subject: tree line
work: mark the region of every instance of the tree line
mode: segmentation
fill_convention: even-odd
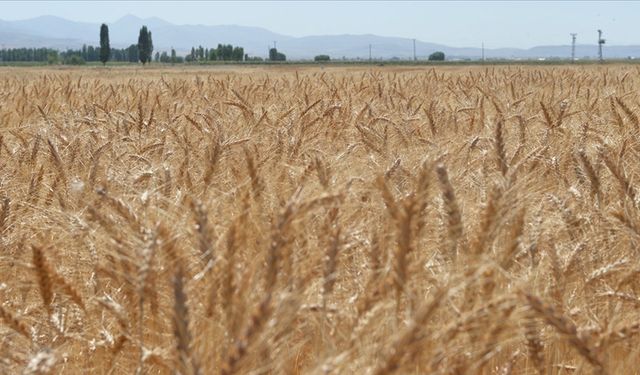
[[[46,48],[10,48],[0,50],[0,60],[3,61],[15,62],[32,61],[46,61],[52,56],[58,57],[58,51],[54,49]]]
[[[107,24],[102,24],[100,28],[100,46],[89,46],[85,45],[80,49],[68,49],[62,52],[51,48],[12,48],[0,50],[0,62],[47,62],[51,64],[63,63],[68,64],[82,64],[86,62],[101,62],[105,65],[108,61],[123,62],[141,62],[145,64],[153,61],[165,63],[176,63],[202,61],[230,61],[257,60],[245,54],[243,47],[226,44],[220,44],[215,48],[193,47],[190,54],[185,57],[178,56],[174,48],[169,52],[164,51],[153,54],[154,49],[151,31],[144,25],[140,30],[137,44],[132,44],[128,47],[119,49],[110,47],[109,30]]]
[[[43,62],[56,63],[68,61],[73,57],[86,62],[96,62],[101,61],[101,57],[102,50],[98,47],[84,45],[81,49],[69,49],[62,51],[50,48],[12,48],[0,50],[0,61],[9,62]],[[137,62],[137,46],[133,45],[123,49],[110,49],[110,60],[124,62],[130,61]]]
[[[132,44],[126,48],[110,48],[109,31],[107,24],[102,24],[100,28],[100,46],[89,46],[85,45],[80,49],[69,49],[62,51],[50,48],[12,48],[0,50],[0,62],[47,62],[51,64],[56,64],[61,62],[65,64],[82,64],[86,62],[101,62],[105,65],[108,61],[137,63],[141,61],[143,65],[152,61],[167,63],[198,62],[203,61],[264,61],[259,57],[250,57],[244,53],[244,47],[234,46],[230,44],[218,44],[216,48],[207,48],[200,46],[191,48],[191,52],[184,57],[177,56],[175,49],[171,49],[170,53],[165,51],[153,53],[154,49],[151,31],[144,25],[140,30],[137,44]],[[275,48],[269,48],[268,61],[286,61],[286,55],[280,52]],[[429,56],[429,61],[441,61],[445,59],[443,52],[435,52]],[[326,62],[331,60],[328,55],[317,55],[313,60],[317,62]]]
[[[8,48],[0,49],[0,61],[5,62],[47,62],[51,64],[64,63],[69,64],[77,64],[87,62],[104,62],[108,61],[127,62],[137,62],[140,58],[140,48],[139,44],[133,44],[126,48],[117,49],[109,47],[108,38],[108,30],[104,41],[105,34],[101,29],[101,46],[90,46],[84,45],[78,49],[68,49],[61,51],[51,48]]]
[[[191,52],[185,57],[185,61],[189,62],[200,61],[242,61],[247,59],[248,57],[244,52],[244,47],[234,46],[230,44],[218,44],[216,48],[206,48],[202,46],[191,48]]]
[[[126,48],[110,48],[108,33],[108,28],[104,23],[101,27],[100,38],[100,46],[90,46],[84,45],[79,49],[67,49],[63,51],[50,48],[12,48],[0,50],[0,61],[7,62],[47,62],[51,64],[55,64],[61,62],[67,64],[80,64],[86,62],[101,62],[106,63],[107,61],[126,62],[143,62],[143,64],[150,62],[153,50],[153,44],[151,34],[145,25],[141,28],[138,40],[138,44],[133,44]],[[171,53],[175,62],[179,62],[174,49]]]
[[[89,46],[85,45],[81,48],[77,49],[69,49],[62,51],[50,48],[12,48],[0,50],[0,61],[9,62],[48,62],[52,64],[69,62],[73,58],[86,62],[99,62],[103,61],[105,49],[95,46]],[[122,62],[138,62],[140,58],[138,44],[133,44],[128,47],[119,49],[113,48],[109,48],[109,57],[107,61]],[[172,61],[167,52],[161,53],[168,57],[161,62],[183,62],[184,59],[175,55],[175,50],[171,50],[175,60]],[[160,61],[159,55],[157,61]]]

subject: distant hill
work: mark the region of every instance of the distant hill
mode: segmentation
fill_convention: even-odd
[[[343,57],[351,59],[356,58],[368,59],[371,44],[373,58],[396,58],[407,59],[413,57],[413,43],[411,39],[405,38],[380,36],[371,34],[361,35],[326,35],[295,37],[275,33],[263,28],[232,25],[176,25],[156,17],[144,19],[129,15],[109,24],[111,45],[120,48],[136,43],[139,30],[142,25],[147,25],[152,33],[154,44],[156,51],[168,50],[172,47],[182,54],[187,52],[194,46],[214,47],[219,43],[243,46],[248,54],[254,56],[266,56],[269,48],[276,40],[279,51],[284,53],[291,59],[310,59],[319,54],[328,54],[335,60]],[[33,19],[14,21],[0,21],[0,48],[27,47],[78,48],[84,44],[97,46],[99,42],[99,24],[71,21],[59,17],[49,16],[42,16]],[[528,49],[509,48],[485,49],[485,57],[490,58],[529,59],[542,58],[568,58],[570,54],[570,45],[560,46],[539,46]],[[482,49],[474,47],[453,47],[420,41],[416,41],[417,56],[423,59],[433,52],[438,51],[444,52],[448,58],[479,58],[482,54]],[[604,52],[606,58],[615,58],[640,57],[640,45],[621,46],[605,45]],[[597,54],[597,45],[576,45],[576,54],[577,58],[595,58]]]
[[[51,38],[6,30],[0,29],[0,48],[18,48],[25,47],[30,48],[48,47],[58,49],[64,49],[68,47],[82,45],[82,40],[62,39]]]

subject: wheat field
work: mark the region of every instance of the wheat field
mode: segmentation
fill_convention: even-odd
[[[640,374],[640,260],[639,163],[640,69],[629,64],[585,67],[508,67],[410,68],[384,67],[318,68],[302,67],[187,69],[0,69],[0,374],[567,374]]]

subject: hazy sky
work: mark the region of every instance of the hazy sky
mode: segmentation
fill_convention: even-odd
[[[263,27],[278,33],[295,36],[326,34],[371,34],[406,37],[454,46],[478,46],[484,41],[486,48],[507,47],[531,47],[537,45],[570,44],[570,32],[578,32],[578,43],[596,43],[598,28],[603,29],[608,45],[640,44],[640,2],[632,1],[608,2],[592,1],[455,1],[451,2],[371,1],[239,1],[229,2],[181,1],[130,1],[126,2],[92,1],[33,1],[11,2],[1,1],[0,19],[9,20],[24,19],[44,15],[55,15],[69,19],[93,22],[112,22],[127,14],[133,14],[142,18],[155,16],[177,24],[232,24]]]

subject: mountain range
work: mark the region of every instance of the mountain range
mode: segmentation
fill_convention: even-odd
[[[167,51],[173,47],[180,54],[185,54],[194,46],[215,47],[219,43],[242,46],[250,56],[266,56],[270,47],[276,42],[279,51],[285,53],[289,59],[309,59],[319,54],[328,54],[334,59],[345,58],[352,59],[357,58],[368,59],[370,44],[373,58],[393,58],[408,59],[413,57],[413,40],[408,38],[381,36],[371,34],[359,35],[326,35],[295,37],[275,33],[264,28],[234,25],[176,25],[156,17],[143,19],[132,15],[128,15],[109,24],[111,47],[123,48],[136,43],[140,27],[145,24],[152,33],[155,51]],[[84,44],[99,46],[99,24],[73,21],[53,16],[41,16],[33,19],[10,21],[0,20],[0,48],[45,47],[61,49],[78,48]],[[526,59],[547,58],[569,58],[571,51],[570,45],[548,45],[526,49],[516,48],[484,49],[484,55],[488,58]],[[444,52],[448,59],[463,58],[481,58],[483,51],[479,47],[454,47],[416,40],[416,55],[423,59],[436,50]],[[640,57],[640,45],[612,46],[604,45],[605,58],[617,58]],[[578,44],[576,48],[576,58],[595,58],[597,54],[597,45]]]

